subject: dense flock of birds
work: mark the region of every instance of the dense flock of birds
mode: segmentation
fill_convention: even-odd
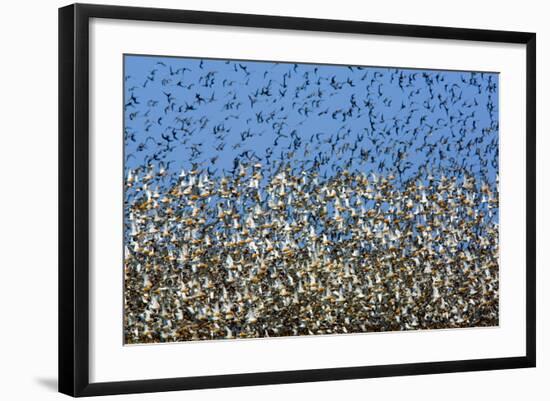
[[[489,326],[498,325],[499,307],[498,227],[498,78],[497,74],[281,63],[126,56],[125,63],[125,314],[125,341],[129,344],[229,338],[245,338]]]

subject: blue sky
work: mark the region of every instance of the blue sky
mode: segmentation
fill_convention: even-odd
[[[498,170],[498,73],[488,73],[326,65],[125,55],[124,108],[126,170],[147,164],[167,167],[175,176],[182,169],[199,168],[217,177],[228,174],[240,163],[261,162],[266,171],[275,171],[280,162],[290,163],[295,172],[312,169],[327,177],[343,169],[386,175],[392,174],[404,180],[430,174],[461,175],[465,172],[494,184]]]

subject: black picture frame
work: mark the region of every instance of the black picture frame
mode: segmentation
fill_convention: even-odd
[[[536,363],[535,271],[536,267],[536,183],[535,179],[536,151],[536,34],[531,33],[363,22],[257,15],[97,5],[73,4],[59,9],[59,391],[72,396],[86,396],[227,387],[395,376],[534,367]],[[329,32],[524,44],[526,48],[526,161],[526,205],[526,352],[524,356],[492,359],[458,360],[438,362],[256,373],[95,383],[89,381],[89,225],[89,115],[89,69],[89,22],[91,18],[150,21]]]

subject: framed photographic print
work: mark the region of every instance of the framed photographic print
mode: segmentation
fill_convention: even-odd
[[[535,366],[535,33],[530,33],[208,12],[76,4],[59,9],[59,390],[73,396],[83,396],[530,367]]]

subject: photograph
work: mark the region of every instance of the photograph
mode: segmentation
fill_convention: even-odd
[[[489,71],[447,70],[401,66],[372,66],[195,57],[123,53],[123,204],[123,227],[124,345],[210,340],[332,335],[418,330],[499,327],[499,72]]]

